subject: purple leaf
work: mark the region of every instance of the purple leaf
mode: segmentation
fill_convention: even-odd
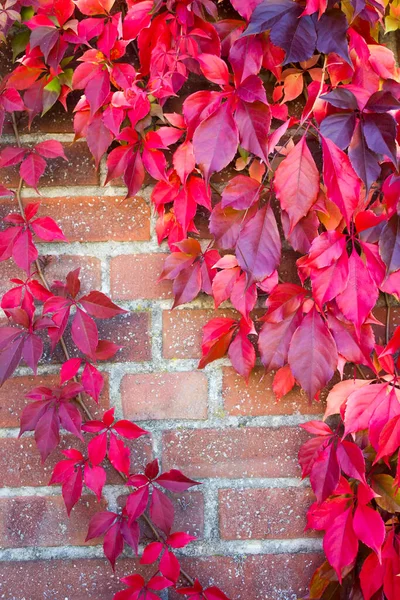
[[[339,55],[347,62],[352,65],[348,50],[347,35],[348,23],[345,14],[339,9],[328,9],[316,23],[317,37],[316,47],[319,52],[326,54],[333,52]]]
[[[390,114],[364,114],[364,119],[363,130],[365,138],[369,148],[374,152],[389,156],[395,165],[397,165],[396,149],[396,122]]]
[[[322,135],[332,140],[339,148],[343,150],[347,148],[351,141],[356,123],[356,118],[354,113],[338,113],[327,116],[321,123],[320,130]]]
[[[302,10],[298,5],[298,10],[287,12],[271,30],[270,38],[273,44],[283,49],[286,53],[285,59],[282,64],[287,64],[291,62],[296,62],[305,61],[313,55],[317,39],[314,21],[312,17],[308,16],[300,17]]]

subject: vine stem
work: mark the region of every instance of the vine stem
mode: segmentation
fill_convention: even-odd
[[[94,417],[85,402],[81,393],[76,396],[76,402],[89,420],[94,420]],[[153,524],[151,520],[146,514],[142,514],[140,518],[142,519],[151,530],[157,541],[163,543],[164,541]],[[49,291],[51,291],[49,283],[45,275],[38,259],[35,259],[35,266],[40,279],[44,287]],[[21,196],[21,193],[23,185],[23,179],[20,178],[16,192],[16,196],[20,213],[24,219],[25,214]],[[22,146],[14,111],[12,114],[12,120],[13,130],[18,148]],[[69,360],[70,356],[63,335],[60,339],[60,344],[66,359]],[[181,574],[192,587],[194,584],[194,580],[185,570],[181,568],[180,571]],[[126,475],[117,469],[110,463],[114,471],[116,471],[121,478],[126,483],[128,479]],[[73,381],[77,382],[76,376]],[[135,488],[129,488],[133,490]]]

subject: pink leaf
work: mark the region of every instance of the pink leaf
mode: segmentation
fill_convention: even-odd
[[[73,341],[80,350],[89,357],[94,358],[98,342],[98,332],[96,324],[91,317],[90,317],[79,308],[78,307],[72,323],[71,332]]]
[[[337,366],[338,356],[335,342],[327,326],[318,311],[314,306],[304,318],[302,322],[293,335],[289,348],[288,361],[294,376],[306,392],[311,401],[313,400],[318,392],[327,384],[333,375]]]
[[[290,230],[292,230],[302,217],[306,216],[310,209],[317,199],[320,186],[319,183],[319,173],[307,144],[305,134],[299,143],[294,147],[280,164],[275,174],[274,183],[276,194],[280,202],[282,209],[288,213],[290,222]]]
[[[46,166],[46,161],[42,157],[37,155],[31,152],[22,162],[20,168],[20,175],[23,180],[29,185],[36,189],[40,178],[43,174],[45,170]]]
[[[198,126],[194,134],[193,139],[194,154],[197,162],[203,171],[207,183],[211,174],[221,170],[229,164],[235,156],[238,144],[238,134],[229,103],[225,103],[216,110]]]
[[[67,160],[66,156],[65,156],[62,144],[56,140],[48,140],[38,143],[35,147],[36,152],[45,158],[54,158],[61,157],[65,160]]]

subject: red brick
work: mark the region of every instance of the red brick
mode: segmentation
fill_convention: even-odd
[[[81,197],[69,196],[54,198],[42,198],[39,216],[44,215],[52,217],[61,228],[69,242],[78,241],[82,242],[115,241],[139,241],[148,240],[150,236],[150,208],[142,197],[136,197],[127,199],[112,197]],[[15,210],[15,200],[3,200],[0,205],[0,218]],[[24,204],[31,202],[37,202],[37,198],[24,199]]]
[[[39,187],[58,186],[87,186],[99,184],[99,175],[95,168],[94,161],[86,144],[84,143],[68,143],[63,145],[68,162],[60,158],[48,161],[45,173],[39,182]],[[19,166],[15,166],[2,169],[2,183],[7,187],[16,187],[19,182]]]
[[[244,566],[244,580],[246,584],[246,594],[238,598],[256,600],[280,600],[304,597],[308,590],[309,583],[314,572],[323,562],[323,555],[316,553],[311,554],[295,554],[265,555],[248,557]]]
[[[233,600],[293,600],[304,597],[308,589],[308,585],[314,571],[323,561],[322,555],[317,553],[306,553],[304,554],[279,554],[239,557],[237,561],[230,557],[224,556],[199,557],[181,560],[182,566],[190,573],[196,575],[204,586],[211,585],[216,585]],[[172,592],[170,596],[172,600],[179,600],[180,596]]]
[[[5,548],[74,545],[85,545],[85,539],[90,518],[97,512],[106,509],[106,504],[104,500],[99,504],[93,495],[82,497],[72,510],[70,518],[68,518],[62,496],[46,497],[37,496],[14,498],[0,498],[0,546]],[[91,542],[91,545],[100,543],[99,539]]]
[[[59,377],[55,375],[48,375],[46,376],[31,376],[17,377],[7,380],[0,389],[0,427],[18,427],[21,414],[23,410],[31,401],[25,398],[28,391],[37,386],[53,387],[59,385]],[[94,416],[98,416],[109,407],[109,395],[108,374],[102,373],[105,378],[105,383],[100,400],[99,405],[87,397],[85,401]]]
[[[94,257],[69,255],[50,256],[40,257],[40,262],[47,280],[50,285],[55,280],[63,280],[70,271],[80,267],[81,290],[83,294],[92,290],[101,289],[101,265],[100,260]],[[15,285],[9,282],[11,278],[17,278],[26,279],[26,274],[16,266],[12,260],[8,260],[0,263],[0,296]]]
[[[43,560],[10,562],[3,562],[1,566],[0,589],[0,597],[5,600],[111,600],[116,592],[127,587],[120,583],[120,578],[136,572],[149,576],[154,572],[154,566],[144,567],[134,558],[119,559],[116,564],[116,574],[112,571],[108,562],[104,559]]]
[[[158,281],[160,275],[162,271],[166,254],[155,253],[153,254],[129,255],[121,255],[111,259],[110,268],[111,292],[113,298],[117,300],[158,299],[164,299],[172,297],[172,285],[170,281]]]
[[[61,449],[74,447],[82,451],[86,449],[77,438],[70,436],[64,436],[60,448],[53,452],[43,465],[33,437],[28,436],[20,439],[10,438],[0,438],[0,464],[1,482],[3,487],[40,486],[44,486],[48,484],[55,464],[60,460],[66,458],[61,454]],[[127,443],[132,450],[131,457],[131,470],[142,470],[144,465],[152,459],[152,448],[150,436],[144,436],[137,440]],[[105,465],[108,476],[107,483],[114,484],[121,484],[121,478],[106,461]]]
[[[184,558],[180,561],[185,571],[197,578],[205,588],[212,585],[216,585],[232,600],[254,600],[251,596],[246,593],[250,583],[244,580],[243,571],[243,562],[240,558],[236,561],[234,558],[227,556],[216,555],[208,557]],[[181,600],[182,596],[170,591],[169,596],[170,600]]]
[[[309,531],[304,533],[306,522],[306,511],[315,499],[310,489],[300,488],[270,488],[268,489],[246,489],[242,490],[224,489],[219,491],[219,513],[221,538],[226,539],[279,539],[309,537],[315,537],[315,532]]]
[[[210,319],[217,317],[234,317],[238,314],[233,311],[224,311],[189,309],[180,309],[182,310],[164,311],[163,316],[163,353],[164,357],[169,359],[178,358],[199,358],[201,354],[202,328]]]
[[[390,336],[392,336],[396,327],[400,326],[400,307],[390,307],[389,332]],[[381,345],[386,345],[385,332],[385,326],[373,326],[376,338],[376,342]],[[386,307],[379,307],[373,310],[373,314],[381,323],[386,324],[386,319],[387,311]]]
[[[131,312],[130,313],[117,316],[109,320],[98,321],[99,334],[102,339],[110,339],[115,343],[121,345],[122,347],[113,358],[110,362],[145,361],[151,359],[151,348],[149,330],[149,313]]]
[[[194,477],[227,477],[231,478],[254,477],[285,477],[298,476],[300,473],[297,460],[297,454],[300,446],[309,436],[298,427],[265,428],[255,427],[254,428],[186,430],[164,432],[164,443],[163,466],[165,470],[176,467],[180,469]]]
[[[178,372],[174,373],[129,374],[124,376],[121,386],[122,404],[125,417],[133,420],[154,419],[203,419],[207,417],[207,408],[208,388],[207,379],[202,372]]]
[[[97,323],[100,339],[108,339],[123,347],[108,361],[113,362],[148,361],[151,357],[151,348],[149,330],[149,317],[148,313],[131,312],[130,313],[119,315],[109,320],[98,320]],[[59,345],[51,357],[47,351],[45,358],[49,362],[55,363],[64,362],[64,355]],[[78,352],[70,337],[70,323],[67,328],[64,336],[70,356],[77,356]]]
[[[307,414],[321,414],[324,410],[324,403],[309,402],[305,394],[297,387],[278,402],[272,390],[273,373],[265,373],[264,368],[256,368],[251,375],[247,386],[244,379],[231,368],[225,367],[223,371],[223,396],[225,409],[229,415],[249,415],[253,416],[294,414],[298,413]]]

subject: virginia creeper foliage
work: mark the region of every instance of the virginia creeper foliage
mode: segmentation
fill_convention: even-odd
[[[49,160],[65,156],[61,144],[51,139],[30,147],[20,144],[16,121],[26,112],[30,124],[60,102],[67,110],[73,104],[75,139],[85,138],[97,166],[106,163],[106,183],[122,178],[131,197],[148,181],[155,181],[152,195],[159,243],[167,241],[170,251],[160,278],[173,281],[174,307],[190,302],[203,292],[213,298],[216,308],[229,299],[239,317],[215,317],[204,327],[200,368],[227,354],[237,372],[248,380],[258,356],[267,371],[275,371],[273,387],[278,399],[299,384],[313,403],[335,375],[342,380],[329,392],[325,419],[303,425],[313,437],[299,451],[303,477],[309,477],[316,499],[308,514],[308,527],[326,532],[323,543],[327,561],[314,573],[308,598],[398,599],[400,595],[400,470],[397,456],[400,445],[400,328],[390,337],[372,311],[383,296],[387,305],[400,297],[400,226],[398,154],[400,111],[400,72],[384,33],[400,27],[397,3],[367,0],[232,0],[223,4],[209,0],[34,0],[4,0],[0,7],[0,39],[11,47],[15,65],[0,86],[0,130],[12,120],[17,142],[0,150],[0,168],[18,165],[21,181],[18,191],[0,187],[2,196],[14,196],[19,210],[6,216],[0,238],[0,260],[13,260],[20,270],[0,302],[9,323],[0,330],[0,383],[8,379],[23,360],[35,373],[48,335],[50,352],[60,344],[66,352],[57,388],[32,388],[21,421],[21,433],[33,431],[43,461],[60,444],[60,427],[79,438],[81,446],[64,451],[65,459],[57,464],[50,483],[60,483],[68,514],[79,499],[84,485],[100,499],[106,479],[105,460],[123,475],[131,489],[121,513],[99,512],[90,522],[87,540],[104,535],[104,552],[113,568],[126,543],[137,553],[140,535],[139,519],[144,518],[154,537],[142,552],[142,564],[157,564],[155,574],[147,581],[138,573],[122,579],[127,589],[117,593],[114,600],[154,599],[167,587],[194,599],[220,600],[227,597],[217,587],[203,588],[199,581],[183,573],[175,551],[193,540],[186,532],[172,532],[174,508],[166,492],[182,492],[197,483],[176,470],[160,474],[157,460],[147,465],[143,473],[131,473],[128,442],[148,433],[129,421],[114,419],[113,408],[96,421],[87,413],[85,394],[98,401],[104,381],[97,362],[113,356],[120,348],[112,341],[99,339],[96,322],[125,312],[98,290],[81,296],[79,268],[49,286],[42,269],[36,241],[67,241],[54,220],[40,214],[40,203],[21,204],[21,185],[37,188]],[[279,272],[282,255],[289,247],[297,253],[297,281],[285,279]],[[75,350],[72,359],[65,348],[64,333],[69,331]]]

